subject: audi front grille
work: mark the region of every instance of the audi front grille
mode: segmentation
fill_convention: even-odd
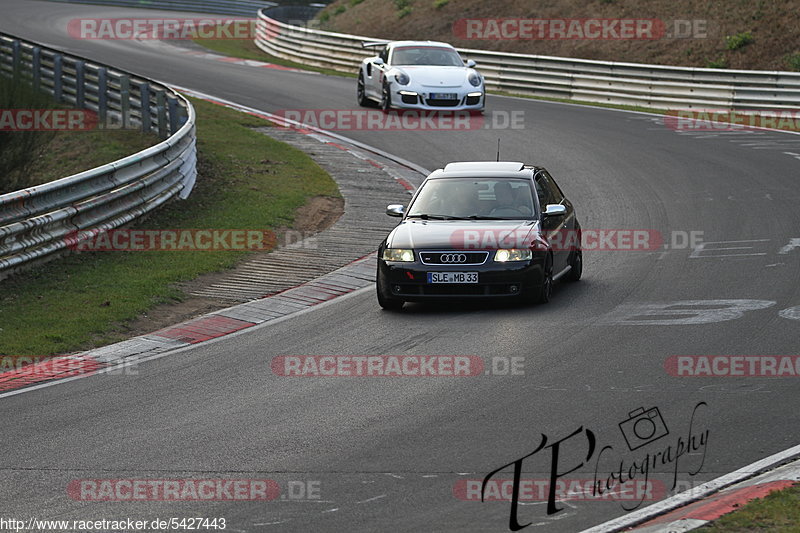
[[[421,262],[427,265],[482,265],[487,261],[489,252],[485,251],[421,251],[419,254]]]

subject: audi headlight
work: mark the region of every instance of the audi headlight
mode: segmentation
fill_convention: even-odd
[[[476,87],[480,86],[481,82],[481,78],[479,74],[477,72],[471,71],[468,77],[468,80],[471,85]]]
[[[399,72],[394,75],[395,79],[399,85],[408,85],[410,82],[410,77],[406,74],[402,72]]]
[[[383,251],[382,259],[385,261],[406,262],[414,262],[414,255],[413,250],[409,249],[392,249],[388,248]]]
[[[498,249],[495,254],[494,261],[499,262],[519,261],[532,260],[532,251],[529,249]]]

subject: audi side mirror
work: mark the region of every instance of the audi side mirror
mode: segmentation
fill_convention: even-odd
[[[401,204],[393,204],[387,206],[386,211],[386,215],[394,217],[402,217],[405,212],[405,206]]]
[[[556,216],[562,216],[566,214],[566,206],[559,204],[547,204],[544,214],[545,217]]]

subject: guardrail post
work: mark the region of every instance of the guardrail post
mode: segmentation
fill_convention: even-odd
[[[85,61],[75,61],[76,79],[76,85],[75,89],[76,93],[76,99],[75,106],[78,108],[83,108],[85,103]]]
[[[188,120],[188,113],[187,109],[183,106],[179,104],[178,111],[178,128],[181,128]]]
[[[126,75],[122,75],[120,78],[120,106],[122,129],[127,129],[130,119],[130,78]]]
[[[143,132],[148,133],[151,129],[150,99],[150,87],[148,82],[144,82],[139,85],[140,99],[141,127]]]
[[[19,75],[21,63],[21,44],[19,40],[13,40],[12,43],[12,72],[14,79]]]
[[[158,127],[158,134],[159,138],[167,138],[167,120],[166,97],[166,93],[162,90],[156,91],[156,103]]]
[[[99,126],[103,128],[107,127],[108,96],[107,95],[107,67],[102,67],[98,69],[98,108]]]
[[[40,89],[41,75],[41,47],[34,47],[32,50],[32,65],[33,83],[34,89],[38,90]]]
[[[178,131],[179,127],[178,122],[177,109],[178,111],[178,101],[176,97],[169,96],[167,99],[168,106],[169,124],[169,134],[171,135]]]
[[[58,102],[62,101],[63,91],[63,82],[62,78],[63,74],[63,56],[60,54],[55,54],[53,60],[53,91],[54,99]]]

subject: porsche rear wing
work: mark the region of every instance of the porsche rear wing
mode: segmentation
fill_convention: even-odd
[[[392,41],[363,41],[361,44],[363,49],[364,48],[368,48],[386,46],[390,42]]]

